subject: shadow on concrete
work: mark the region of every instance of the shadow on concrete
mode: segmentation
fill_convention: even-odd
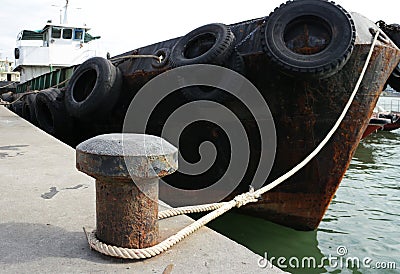
[[[59,227],[51,225],[28,223],[6,223],[0,225],[0,264],[15,264],[39,260],[52,257],[73,258],[78,258],[98,263],[108,264],[113,263],[118,264],[135,262],[131,260],[126,260],[105,256],[97,252],[90,249],[86,241],[84,232],[71,232]]]
[[[30,145],[14,145],[12,146],[0,146],[0,159],[2,158],[13,157],[21,155],[23,155],[23,153],[21,152],[17,152],[21,149],[19,148],[27,147]],[[7,152],[2,152],[2,151],[6,151]]]

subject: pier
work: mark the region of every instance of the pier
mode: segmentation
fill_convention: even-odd
[[[279,268],[259,268],[258,263],[261,257],[244,247],[208,228],[204,227],[166,252],[151,259],[134,261],[118,259],[102,255],[90,249],[82,229],[83,226],[95,228],[95,192],[94,179],[75,169],[75,150],[19,117],[4,107],[0,107],[0,205],[2,209],[0,215],[0,272],[15,273],[64,273],[68,272],[157,273],[284,273]],[[162,239],[173,234],[191,222],[187,215],[160,221],[160,235]],[[165,208],[166,204],[159,207]]]

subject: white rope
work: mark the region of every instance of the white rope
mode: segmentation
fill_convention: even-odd
[[[112,58],[108,60],[113,61],[124,59],[128,59],[143,58],[152,58],[156,60],[160,63],[162,62],[163,58],[163,57],[161,54],[160,56],[154,55],[127,55],[125,56]]]
[[[62,85],[66,83],[70,80],[70,79],[71,78],[67,79],[50,87],[48,88],[57,88],[61,85]]]
[[[163,219],[175,216],[192,213],[196,213],[210,211],[215,210],[222,207],[222,206],[226,204],[227,203],[214,203],[212,204],[207,204],[192,206],[181,207],[177,208],[173,208],[159,212],[158,217],[158,219]]]
[[[39,93],[41,91],[35,90],[33,91],[32,91],[24,93],[19,97],[13,101],[12,102],[8,102],[1,100],[0,101],[0,105],[11,105],[17,102],[18,101],[19,101],[24,97],[27,95],[35,93]]]
[[[366,72],[369,63],[379,34],[379,30],[375,35],[368,55],[358,80],[350,97],[345,107],[335,124],[324,139],[315,149],[315,150],[302,161],[288,172],[272,182],[256,191],[251,188],[250,191],[239,195],[229,202],[218,203],[203,205],[170,209],[159,213],[159,219],[165,218],[182,214],[213,210],[213,211],[204,216],[165,240],[154,246],[141,249],[132,249],[113,246],[103,243],[97,239],[95,231],[88,232],[83,228],[89,244],[91,248],[106,255],[127,259],[141,259],[153,257],[165,251],[206,224],[211,221],[220,216],[234,207],[240,207],[248,203],[257,202],[260,196],[278,185],[296,173],[314,158],[326,144],[333,135],[343,120],[354,99]]]

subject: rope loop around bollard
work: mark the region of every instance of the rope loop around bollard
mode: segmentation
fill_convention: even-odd
[[[226,202],[176,208],[174,208],[160,212],[158,219],[162,219],[184,214],[212,211],[165,240],[154,246],[141,249],[132,249],[114,246],[103,243],[96,237],[96,231],[88,232],[83,228],[85,234],[90,247],[99,252],[106,255],[126,259],[144,259],[153,257],[160,254],[168,249],[205,225],[209,222],[213,220],[235,207],[240,207],[248,203],[257,202],[260,196],[278,185],[296,173],[314,158],[328,142],[335,132],[344,118],[354,99],[363,79],[381,30],[378,30],[375,35],[369,53],[354,89],[344,109],[333,127],[319,145],[301,162],[289,171],[272,182],[256,191],[252,189],[248,192],[236,196],[233,200]]]

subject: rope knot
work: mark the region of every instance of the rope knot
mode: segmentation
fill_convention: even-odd
[[[236,205],[237,208],[241,208],[240,207],[252,202],[257,202],[259,197],[261,195],[255,192],[254,193],[254,189],[251,185],[250,188],[249,192],[238,195],[233,199],[235,201]]]

